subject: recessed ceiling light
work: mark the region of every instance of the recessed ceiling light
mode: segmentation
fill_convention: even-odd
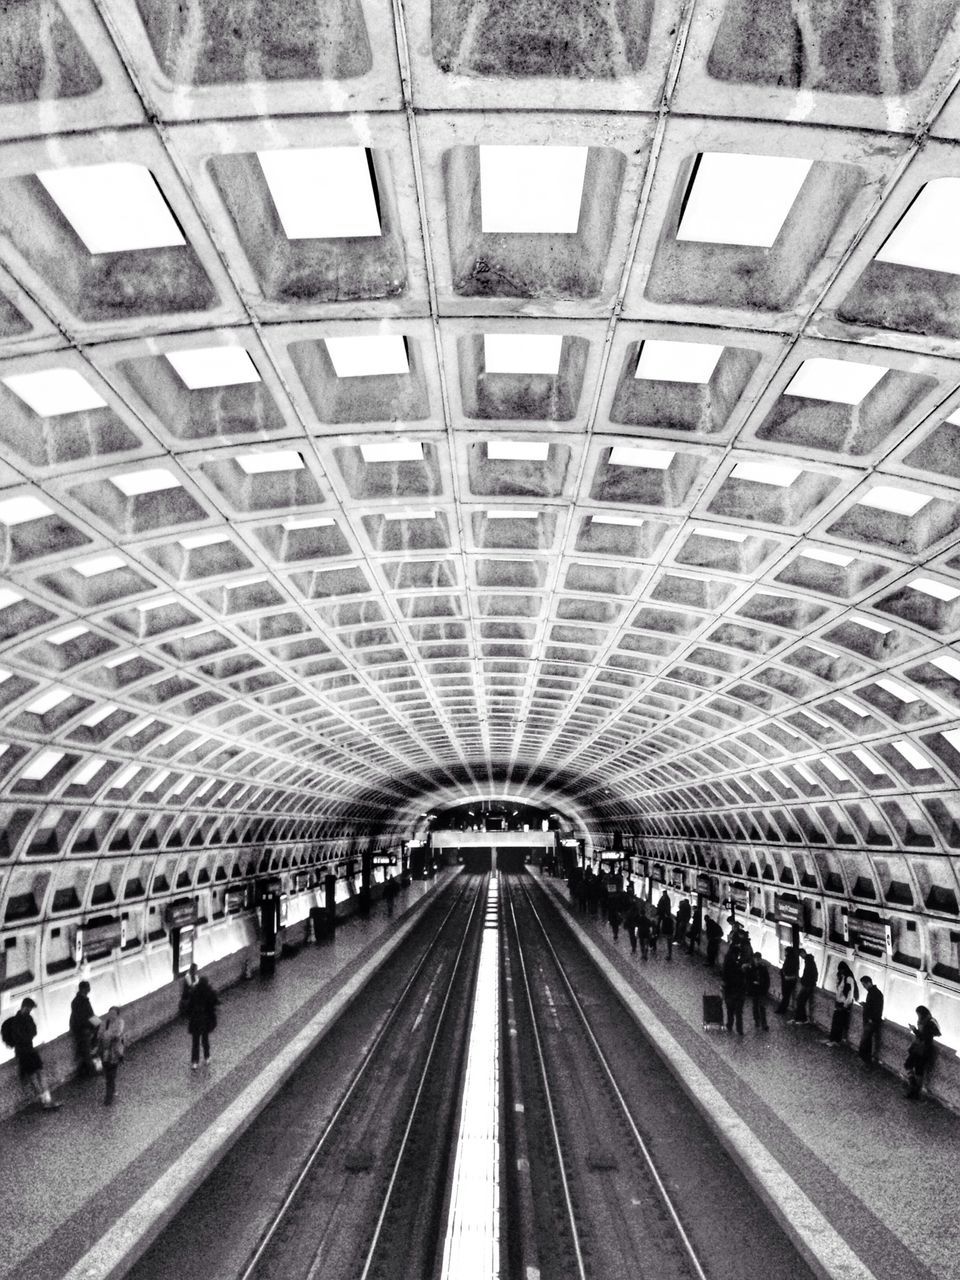
[[[402,441],[391,442],[365,443],[359,446],[364,461],[370,463],[387,462],[423,461],[423,447],[420,441]]]
[[[834,695],[834,701],[860,718],[866,718],[869,714],[867,710],[861,706],[859,706],[843,695]]]
[[[335,520],[329,516],[313,516],[311,517],[296,517],[287,519],[282,522],[282,527],[287,531],[334,526]]]
[[[356,146],[299,148],[258,152],[258,159],[287,239],[368,238],[381,236],[381,226],[367,149]]]
[[[36,175],[91,254],[112,253],[184,245],[184,238],[150,170],[141,165],[117,162],[78,167],[39,171]]]
[[[923,186],[876,255],[876,260],[910,267],[960,275],[960,244],[957,237],[957,227],[960,220],[960,177],[935,178]]]
[[[857,614],[853,614],[849,617],[854,623],[883,635],[889,634],[893,628],[864,615]]]
[[[940,736],[946,740],[954,749],[960,751],[960,729],[942,731]]]
[[[700,536],[718,540],[727,541],[741,544],[746,541],[748,535],[737,531],[715,528],[710,528],[702,526],[695,526],[693,532]]]
[[[117,710],[117,704],[107,703],[97,708],[81,720],[81,724],[86,727],[95,727],[105,720]]]
[[[873,775],[879,776],[885,773],[884,767],[878,764],[876,760],[863,748],[859,747],[854,747],[852,753]]]
[[[70,690],[60,686],[52,686],[32,702],[25,707],[29,713],[41,716],[53,709],[73,696]]]
[[[154,791],[165,782],[172,772],[169,768],[161,768],[155,772],[148,782],[147,787],[147,791]]]
[[[723,345],[648,339],[642,342],[634,375],[635,379],[681,383],[703,384],[709,381],[724,350]]]
[[[86,578],[97,576],[101,574],[126,567],[126,563],[122,557],[114,554],[107,554],[76,562],[71,567],[82,576]]]
[[[238,346],[217,346],[165,353],[167,360],[187,388],[192,390],[260,382],[260,376],[246,348]]]
[[[324,339],[328,355],[338,378],[369,376],[400,375],[409,373],[409,365],[406,342],[403,335],[393,334],[372,334],[342,337],[328,337]]]
[[[392,510],[384,513],[384,517],[386,521],[431,520],[436,518],[436,511],[433,509],[411,509],[409,510]]]
[[[613,446],[610,451],[609,465],[659,470],[667,470],[675,457],[675,451],[669,450],[644,448],[631,446]]]
[[[111,656],[103,661],[103,665],[109,669],[115,669],[120,667],[135,659],[138,655],[134,652],[130,651],[125,653]]]
[[[545,442],[527,441],[518,441],[507,439],[499,439],[487,441],[487,460],[514,460],[547,461],[549,453],[549,444]]]
[[[177,540],[179,545],[186,550],[191,550],[214,545],[220,545],[230,541],[229,536],[221,532],[212,531],[183,537]]]
[[[942,655],[931,659],[931,664],[941,670],[955,679],[960,680],[960,660],[950,655]]]
[[[646,522],[643,517],[624,514],[610,513],[597,513],[590,517],[592,524],[605,524],[619,526],[640,527]]]
[[[857,406],[889,370],[885,367],[857,362],[816,357],[803,361],[786,388],[784,394],[799,397]]]
[[[763,247],[773,246],[811,166],[811,161],[786,157],[759,156],[728,153],[703,153],[699,157],[686,198],[677,236],[678,240]]]
[[[960,596],[960,590],[940,581],[920,577],[913,580],[907,584],[909,588],[945,602],[949,602]]]
[[[137,603],[136,608],[142,613],[150,612],[160,608],[178,604],[178,597],[172,593],[168,593],[160,596],[153,597]]]
[[[856,500],[856,505],[869,507],[900,515],[911,516],[915,515],[932,500],[932,495],[893,486],[878,485]]]
[[[299,451],[287,450],[252,452],[235,455],[234,459],[242,471],[248,475],[253,475],[284,472],[304,469],[303,459]]]
[[[796,771],[807,783],[815,786],[819,785],[818,779],[812,772],[803,762],[796,761],[792,764]]]
[[[960,425],[960,407],[946,418],[945,422],[955,425]]]
[[[41,417],[51,417],[106,407],[106,402],[78,371],[67,368],[53,368],[6,376],[2,379],[3,383],[36,414]]]
[[[95,756],[87,760],[70,778],[70,785],[77,785],[84,786],[92,780],[104,765],[105,761],[103,757]]]
[[[559,369],[563,335],[512,333],[508,334],[483,334],[484,358],[484,372],[494,374],[535,374],[557,376]]]
[[[20,775],[23,780],[43,780],[52,770],[64,757],[65,752],[52,750],[41,751],[29,764]]]
[[[125,767],[111,779],[110,786],[110,790],[119,790],[125,788],[141,771],[141,766],[134,764],[130,764]]]
[[[931,767],[925,756],[908,740],[900,739],[890,743],[906,761],[913,767],[917,769],[927,769]]]
[[[844,770],[828,755],[822,755],[818,759],[837,780],[850,781],[850,775]]]
[[[167,470],[160,468],[141,470],[111,477],[111,481],[127,498],[181,487],[180,481]]]
[[[483,233],[548,233],[575,234],[578,230],[588,148],[581,146],[480,145],[479,150],[481,197],[481,228]]]
[[[918,695],[898,682],[887,677],[879,677],[874,681],[878,686],[905,704],[911,704],[920,700]]]
[[[48,635],[45,639],[50,643],[59,646],[63,645],[81,636],[89,633],[89,628],[82,624],[75,624]]]
[[[737,462],[730,474],[735,478],[777,487],[789,487],[801,473],[802,468],[784,463],[760,462]]]
[[[845,567],[853,562],[854,556],[815,547],[806,547],[799,552],[800,558],[818,561],[836,566]]]
[[[12,527],[51,516],[53,512],[44,502],[30,495],[21,496],[0,501],[0,523]]]

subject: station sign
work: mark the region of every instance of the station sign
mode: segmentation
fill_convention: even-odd
[[[224,897],[224,908],[226,913],[231,914],[235,914],[245,910],[247,903],[247,891],[244,886],[228,888],[225,892]]]
[[[792,895],[778,895],[776,897],[776,915],[778,920],[783,923],[802,925],[802,905],[799,899]]]
[[[184,898],[174,900],[168,903],[165,910],[165,920],[168,928],[181,928],[196,925],[198,913],[196,898]]]
[[[728,886],[728,901],[730,906],[735,910],[745,912],[749,909],[749,892],[746,886],[739,883]]]
[[[701,872],[696,876],[696,892],[701,895],[713,897],[713,881],[711,876]]]
[[[892,952],[892,932],[890,924],[882,919],[870,917],[865,918],[853,915],[848,918],[848,931],[850,943],[859,949],[880,954]]]
[[[115,918],[78,926],[75,941],[75,960],[79,963],[108,955],[115,949],[122,948],[126,941],[126,921]]]
[[[686,891],[686,873],[683,868],[675,867],[671,869],[671,883],[673,887],[682,891]]]

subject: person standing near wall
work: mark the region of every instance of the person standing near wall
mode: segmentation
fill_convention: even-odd
[[[117,1073],[125,1055],[125,1023],[117,1006],[112,1006],[99,1027],[98,1046],[103,1066],[105,1081],[104,1105],[112,1105],[115,1095]]]
[[[63,1104],[53,1100],[44,1078],[42,1058],[33,1043],[38,1030],[32,1015],[37,1003],[27,996],[22,1002],[18,1013],[5,1020],[2,1025],[2,1037],[5,1044],[14,1050],[20,1077],[32,1099],[37,1101],[44,1111],[58,1111]]]
[[[808,1022],[811,1002],[817,987],[819,975],[817,966],[812,953],[806,951],[801,948],[799,953],[803,961],[803,967],[799,982],[799,990],[797,996],[794,1017],[790,1020],[796,1024],[804,1024]]]
[[[96,1054],[97,1029],[100,1021],[95,1015],[89,995],[91,987],[88,981],[84,980],[79,983],[77,992],[72,1001],[69,1027],[74,1043],[79,1072],[83,1076],[90,1076],[99,1073],[100,1063]]]
[[[201,975],[191,987],[186,988],[185,1011],[191,1039],[191,1068],[197,1071],[199,1064],[200,1050],[202,1046],[205,1066],[210,1061],[210,1048],[209,1037],[217,1024],[216,1008],[220,1002],[207,977]]]
[[[846,1042],[853,1004],[859,997],[859,990],[853,974],[848,964],[841,960],[837,966],[834,1010],[829,1035],[825,1043],[832,1045],[842,1044]]]
[[[775,1011],[782,1016],[790,1013],[790,1006],[799,977],[800,971],[800,952],[796,946],[790,945],[785,948],[780,973],[781,997]]]
[[[863,1017],[862,1032],[858,1050],[860,1058],[869,1069],[875,1063],[878,1049],[879,1037],[883,1019],[884,998],[882,992],[869,976],[863,976],[862,983],[866,993],[863,1003]]]

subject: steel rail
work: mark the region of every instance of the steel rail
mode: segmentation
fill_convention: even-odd
[[[452,915],[463,901],[468,891],[466,883],[450,906],[405,985],[362,1059],[350,1083],[304,1162],[281,1204],[257,1244],[238,1280],[251,1280],[275,1236],[287,1217],[302,1186],[325,1147],[339,1120],[375,1058],[383,1042],[400,1016],[409,993],[432,955]]]
[[[464,929],[442,1005],[436,1017],[433,1032],[415,1096],[412,1103],[388,1184],[358,1280],[368,1280],[372,1268],[399,1173],[416,1120],[420,1101],[432,1066],[437,1045],[455,982],[459,974],[472,924],[480,901],[486,902],[490,875],[485,875],[472,905],[470,916]],[[315,1280],[319,1258],[311,1268],[306,1280]]]
[[[666,1209],[671,1219],[698,1280],[709,1280],[705,1272],[668,1191],[658,1171],[648,1148],[641,1135],[625,1098],[617,1082],[611,1067],[594,1033],[581,1003],[548,934],[528,888],[524,885],[522,891],[538,925],[573,1007],[577,1013],[603,1072],[611,1088]]]
[[[552,1097],[545,1056],[536,1017],[533,996],[513,903],[514,886],[510,884],[507,893],[514,936],[516,940],[517,954],[529,1011],[535,1052],[540,1073],[550,1128],[556,1152],[565,1205],[570,1228],[579,1280],[589,1280],[584,1259],[569,1182],[567,1176],[556,1113]]]

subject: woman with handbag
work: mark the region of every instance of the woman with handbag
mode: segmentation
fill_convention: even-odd
[[[112,1006],[100,1025],[98,1039],[98,1046],[102,1062],[105,1081],[104,1105],[112,1105],[115,1095],[117,1073],[120,1064],[124,1061],[125,1051],[125,1023],[117,1006]]]

